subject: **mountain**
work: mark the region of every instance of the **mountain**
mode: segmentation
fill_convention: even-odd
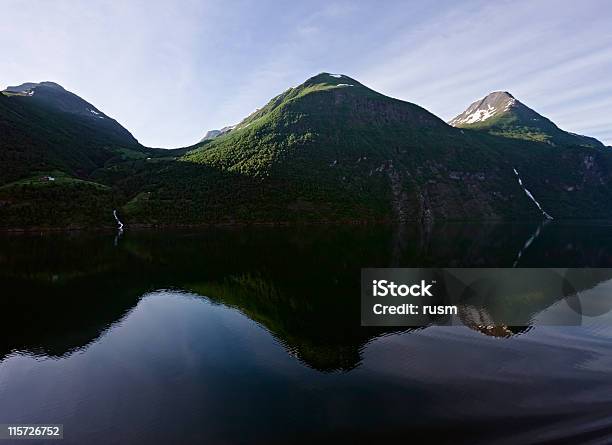
[[[233,126],[227,126],[222,128],[218,130],[211,130],[207,131],[205,135],[199,142],[202,142],[206,140],[210,140],[222,135],[234,129],[236,125],[231,125]]]
[[[70,175],[83,178],[113,159],[125,155],[141,155],[146,151],[125,128],[91,104],[55,83],[49,82],[27,83],[9,88],[0,93],[0,131],[3,137],[0,141],[0,185],[30,173],[52,169],[59,169]]]
[[[384,96],[366,87],[348,76],[323,73],[309,79],[300,86],[288,89],[242,121],[230,132],[198,146],[181,158],[181,162],[151,176],[145,183],[149,193],[126,205],[127,218],[143,223],[146,218],[155,223],[170,219],[193,222],[271,221],[380,220],[394,218],[424,218],[426,197],[420,195],[414,184],[422,178],[407,175],[405,162],[415,165],[425,161],[424,154],[430,152],[442,166],[447,156],[456,157],[460,163],[468,165],[473,155],[465,137],[440,119],[419,106]],[[448,211],[467,218],[474,203],[459,199],[448,202]],[[444,141],[452,146],[450,152],[444,148]],[[475,176],[470,182],[479,183]]]
[[[108,116],[86,102],[62,100],[36,101],[39,88],[66,91],[54,86],[22,86],[0,95],[0,127],[3,137],[0,149],[0,227],[80,227],[117,225],[113,210],[127,227],[243,223],[282,223],[411,221],[425,226],[439,220],[473,220],[595,218],[612,218],[612,152],[602,147],[576,144],[576,137],[550,126],[541,127],[549,132],[538,138],[489,130],[454,128],[418,105],[382,95],[347,75],[321,73],[280,94],[228,131],[187,148],[171,150],[145,148],[98,125]],[[493,116],[526,116],[533,113],[504,93],[481,105]],[[458,121],[470,119],[470,125],[488,122],[478,106]],[[481,121],[468,117],[476,112]],[[560,143],[568,137],[575,142]],[[100,120],[91,110],[105,117]]]
[[[128,146],[138,144],[137,140],[123,127],[116,121],[105,114],[88,102],[54,82],[42,82],[40,83],[27,83],[17,86],[9,86],[2,92],[13,97],[17,100],[26,101],[42,109],[64,113],[80,119],[80,123],[95,129],[111,141]]]
[[[139,193],[122,209],[128,223],[157,225],[179,220],[186,224],[242,222],[367,221],[393,220],[430,222],[436,220],[526,219],[612,216],[611,154],[592,148],[578,150],[565,146],[556,147],[537,141],[502,137],[484,132],[466,131],[450,126],[426,110],[414,104],[385,96],[344,75],[321,73],[273,98],[262,108],[241,121],[232,131],[196,146],[176,163],[154,172],[132,177],[125,186],[134,191],[146,189],[146,193]]]
[[[460,128],[475,129],[506,137],[546,142],[554,146],[564,145],[603,148],[603,144],[597,139],[564,131],[559,128],[551,121],[525,105],[507,92],[498,91],[491,93],[485,97],[473,103],[462,113],[449,121],[450,125]]]
[[[0,94],[0,216],[3,225],[14,227],[48,225],[55,226],[100,224],[113,206],[116,198],[109,181],[100,184],[97,179],[98,172],[103,171],[102,175],[107,178],[114,176],[117,165],[146,159],[158,151],[143,147],[124,127],[93,105],[53,82],[41,82],[9,87]]]

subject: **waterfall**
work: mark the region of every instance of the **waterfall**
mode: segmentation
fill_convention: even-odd
[[[519,174],[516,169],[512,169],[517,177],[519,185],[521,186],[526,194],[535,204],[542,213],[546,219],[552,220],[553,218],[545,211],[543,209],[540,204],[534,197],[530,191],[524,186]]]
[[[113,210],[113,215],[118,225],[118,226],[119,231],[122,231],[124,226],[122,222],[119,219],[117,215],[117,211],[115,210]]]

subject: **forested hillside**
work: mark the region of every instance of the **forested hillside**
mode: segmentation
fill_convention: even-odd
[[[597,141],[563,132],[552,132],[549,137],[526,137],[495,130],[483,131],[483,125],[502,104],[479,102],[453,121],[453,127],[417,105],[385,96],[344,75],[322,73],[283,93],[238,124],[195,145],[178,151],[143,148],[124,128],[96,108],[58,86],[24,84],[0,95],[0,161],[0,224],[4,227],[111,227],[116,224],[112,213],[115,208],[126,226],[237,223],[373,221],[415,221],[427,224],[437,220],[537,219],[549,216],[555,218],[607,218],[612,216],[612,153]]]

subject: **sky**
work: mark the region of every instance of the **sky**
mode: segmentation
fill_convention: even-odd
[[[55,81],[119,121],[144,145],[169,148],[192,145],[208,131],[238,122],[274,96],[320,72],[343,73],[384,94],[418,104],[448,121],[471,103],[492,91],[504,90],[566,130],[595,137],[612,146],[612,2],[607,0],[385,1],[242,1],[238,0],[130,1],[1,0],[0,41],[0,88],[29,81]]]

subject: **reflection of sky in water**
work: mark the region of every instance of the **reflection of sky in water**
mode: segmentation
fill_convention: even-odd
[[[114,243],[115,234],[77,234],[3,238],[0,247],[1,310],[12,315],[0,327],[0,422],[65,423],[65,444],[87,444],[130,443],[224,443],[281,442],[298,437],[311,444],[323,441],[381,443],[393,438],[400,443],[425,431],[431,443],[526,443],[563,436],[571,443],[606,442],[610,433],[611,313],[582,318],[571,308],[580,307],[583,314],[602,313],[600,302],[609,295],[610,280],[580,294],[580,301],[551,300],[536,309],[536,321],[558,320],[561,315],[584,326],[535,327],[508,338],[496,338],[467,327],[436,327],[379,336],[383,332],[359,328],[359,310],[339,320],[337,314],[359,297],[359,275],[361,266],[436,267],[511,267],[523,248],[518,267],[612,267],[610,225],[580,226],[554,221],[534,236],[539,224],[497,225],[448,224],[423,232],[417,227],[290,228],[284,229],[163,233],[127,231]],[[321,307],[331,308],[328,316],[322,316]],[[159,289],[190,289],[193,293]]]
[[[359,367],[349,372],[323,373],[304,366],[262,327],[237,311],[190,294],[173,291],[156,291],[145,296],[123,319],[115,323],[94,343],[60,359],[47,359],[14,353],[0,362],[0,417],[5,422],[53,422],[65,424],[65,443],[108,443],[100,440],[104,433],[160,444],[176,437],[237,440],[256,433],[261,440],[283,439],[297,431],[306,436],[346,428],[358,431],[365,425],[376,430],[426,428],[435,433],[459,423],[476,431],[470,444],[495,436],[497,443],[516,443],[516,425],[521,425],[526,438],[553,438],[555,434],[574,434],[601,421],[612,407],[609,372],[612,368],[610,313],[603,314],[592,327],[537,327],[509,339],[492,338],[464,327],[433,327],[411,332],[385,335],[369,342],[363,349],[363,359]]]

